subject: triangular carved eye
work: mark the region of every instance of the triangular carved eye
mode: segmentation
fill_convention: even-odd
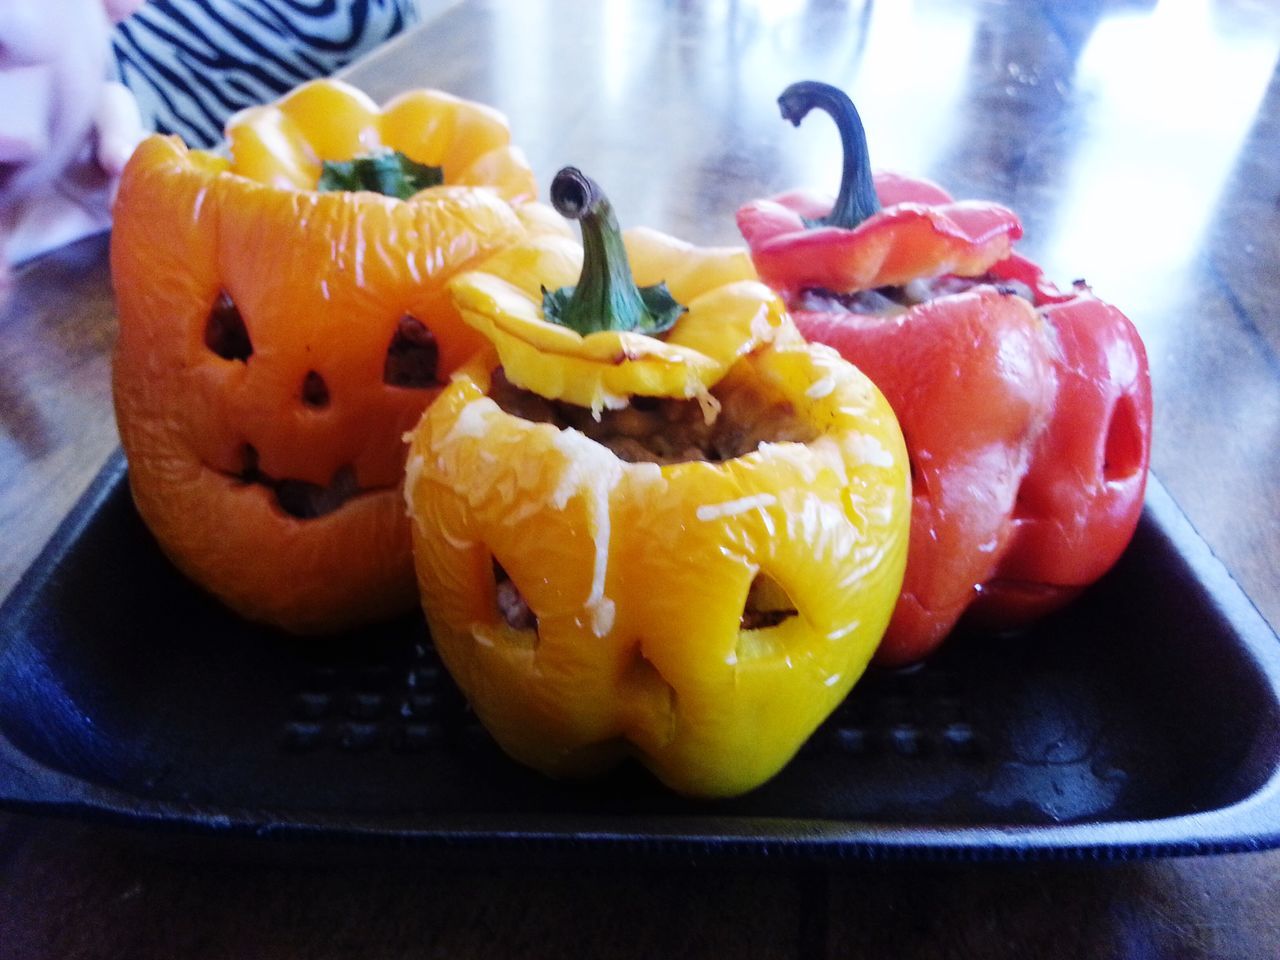
[[[793,602],[782,588],[774,579],[763,573],[758,573],[750,587],[740,623],[740,630],[757,630],[776,626],[789,618],[797,615],[797,611]]]
[[[214,353],[223,359],[244,362],[253,354],[253,347],[244,321],[237,307],[225,291],[220,291],[207,319],[204,334],[205,345]]]
[[[384,366],[384,382],[395,387],[424,388],[439,386],[438,373],[439,351],[435,337],[422,322],[408,314],[400,319],[395,333],[389,345]]]

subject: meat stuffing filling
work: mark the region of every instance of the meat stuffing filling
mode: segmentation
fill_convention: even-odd
[[[593,413],[589,408],[547,399],[512,384],[500,368],[492,377],[490,396],[505,412],[531,422],[550,423],[562,429],[574,429],[605,446],[625,462],[652,462],[664,465],[699,460],[718,462],[753,453],[763,442],[811,442],[817,435],[797,417],[794,407],[781,395],[769,395],[764,387],[740,382],[718,384],[711,392],[711,400],[635,397],[627,408]]]
[[[547,399],[511,384],[501,368],[493,373],[489,395],[505,412],[526,420],[579,431],[608,448],[623,461],[668,464],[700,460],[718,462],[747,455],[766,442],[812,442],[817,433],[801,421],[791,403],[761,384],[728,378],[711,390],[711,400],[635,397],[627,408],[594,412],[584,407]],[[790,599],[772,579],[762,574],[753,580],[742,615],[740,630],[756,630],[776,626],[797,613]],[[500,617],[514,629],[536,629],[537,618],[505,571],[494,562],[495,602]]]
[[[934,278],[913,280],[903,286],[889,286],[843,294],[817,288],[804,289],[790,306],[794,309],[819,312],[845,312],[869,315],[891,315],[940,297],[962,293],[980,286],[995,286],[1002,294],[1019,296],[1034,304],[1034,294],[1025,284],[985,274],[973,277],[949,275]]]
[[[740,620],[739,630],[759,630],[777,626],[798,613],[790,599],[772,578],[760,573],[753,579]],[[511,628],[519,630],[537,630],[537,618],[515,584],[500,564],[494,561],[493,572],[495,583],[495,604],[499,615]]]
[[[286,514],[297,519],[315,519],[332,513],[361,492],[357,484],[354,468],[349,465],[337,470],[327,487],[295,479],[269,477],[259,469],[258,453],[252,445],[246,444],[241,449],[242,467],[236,478],[241,483],[262,486],[273,492],[278,507]]]

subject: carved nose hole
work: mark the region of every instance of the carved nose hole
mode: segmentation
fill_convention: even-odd
[[[253,349],[247,328],[237,307],[225,291],[220,291],[207,319],[204,334],[205,345],[214,353],[223,359],[244,362],[252,355]]]
[[[327,407],[330,401],[330,395],[326,382],[320,374],[313,370],[308,372],[303,382],[302,389],[302,401],[306,406],[319,409]]]
[[[1144,446],[1134,399],[1128,395],[1122,395],[1113,409],[1108,426],[1103,453],[1102,475],[1106,482],[1119,482],[1129,478],[1141,468]]]
[[[384,382],[393,386],[413,388],[426,388],[440,385],[438,378],[439,349],[435,337],[428,328],[417,319],[408,314],[401,318],[388,348],[384,368]]]

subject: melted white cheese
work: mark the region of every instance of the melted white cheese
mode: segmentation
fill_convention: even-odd
[[[598,636],[605,636],[613,628],[616,604],[604,593],[611,534],[611,492],[623,477],[623,463],[610,451],[573,428],[559,431],[554,440],[554,445],[566,458],[566,468],[552,497],[552,506],[562,510],[574,496],[580,494],[585,498],[589,526],[595,549],[591,587],[584,605],[591,615],[593,632]]]
[[[705,504],[698,507],[695,513],[698,519],[705,522],[728,516],[733,516],[768,507],[777,503],[777,499],[773,494],[763,493],[735,500],[714,504]]]

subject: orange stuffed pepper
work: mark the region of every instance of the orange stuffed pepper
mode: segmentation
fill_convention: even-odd
[[[406,93],[380,109],[356,89],[323,80],[301,87],[275,105],[243,111],[228,123],[230,158],[186,148],[177,138],[155,136],[141,144],[125,170],[116,205],[111,260],[121,322],[112,375],[115,405],[136,506],[165,552],[186,574],[244,616],[298,632],[331,632],[411,609],[415,598],[409,536],[400,495],[405,450],[400,437],[482,339],[460,320],[444,289],[449,278],[534,229],[554,229],[533,204],[534,179],[499,113],[432,90]]]

